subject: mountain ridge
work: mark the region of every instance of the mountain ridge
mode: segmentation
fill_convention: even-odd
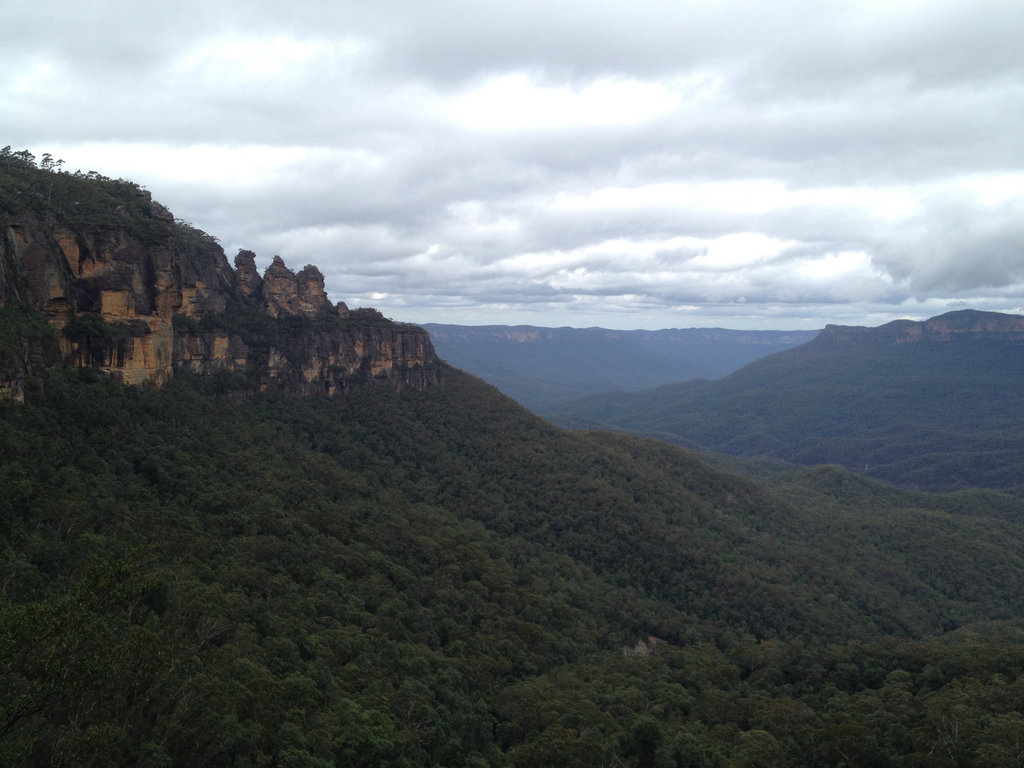
[[[838,343],[864,340],[889,341],[893,343],[938,342],[972,339],[1024,342],[1024,316],[970,309],[952,311],[921,321],[900,319],[875,327],[851,326],[828,324],[821,333],[822,339]]]

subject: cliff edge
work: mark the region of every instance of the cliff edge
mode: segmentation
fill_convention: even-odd
[[[37,167],[30,155],[3,150],[0,165],[0,393],[17,396],[25,373],[60,361],[101,369],[129,384],[163,383],[177,371],[234,377],[241,388],[331,394],[359,385],[420,389],[437,382],[442,368],[425,329],[390,321],[373,309],[350,310],[342,303],[329,302],[321,272],[310,264],[295,273],[277,255],[261,277],[251,251],[238,252],[233,269],[215,238],[179,220],[136,184],[91,173],[65,173]]]
[[[885,344],[897,344],[927,342],[932,343],[942,343],[962,341],[995,341],[1014,344],[1024,343],[1024,316],[982,311],[970,309],[953,311],[922,321],[898,320],[876,327],[827,325],[817,339],[823,343],[836,343],[865,342]]]

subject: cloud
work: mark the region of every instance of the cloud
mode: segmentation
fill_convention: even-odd
[[[64,158],[68,166],[134,179],[183,218],[217,236],[227,249],[250,248],[264,265],[277,253],[292,265],[318,264],[334,299],[372,303],[403,320],[658,327],[713,324],[737,327],[817,327],[835,321],[882,322],[900,316],[925,316],[963,305],[1010,311],[1024,304],[1024,143],[1024,68],[1016,32],[1024,26],[1024,6],[994,0],[877,2],[593,2],[586,9],[540,2],[223,3],[129,4],[112,0],[72,6],[51,0],[11,0],[3,12],[9,40],[0,51],[3,143]]]

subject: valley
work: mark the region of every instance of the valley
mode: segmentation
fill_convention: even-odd
[[[829,327],[809,343],[761,359],[717,381],[677,383],[638,393],[603,393],[541,411],[562,426],[620,429],[684,445],[742,457],[764,456],[804,465],[835,464],[905,488],[939,491],[984,487],[1020,494],[1024,486],[1024,440],[1018,426],[1024,422],[1024,403],[1018,395],[1024,379],[1024,317],[962,309],[920,322],[900,321],[876,328]]]

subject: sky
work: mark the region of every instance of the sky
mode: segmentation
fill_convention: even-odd
[[[180,218],[218,238],[230,261],[240,248],[253,250],[262,269],[278,254],[296,272],[308,263],[321,268],[331,300],[377,308],[392,319],[409,322],[631,328],[817,329],[829,323],[875,326],[898,318],[922,319],[963,307],[1024,314],[1024,4],[1018,0],[865,0],[858,2],[776,0],[469,1],[210,0],[144,1],[5,0],[0,9],[0,144],[65,161],[64,168],[136,181]]]

